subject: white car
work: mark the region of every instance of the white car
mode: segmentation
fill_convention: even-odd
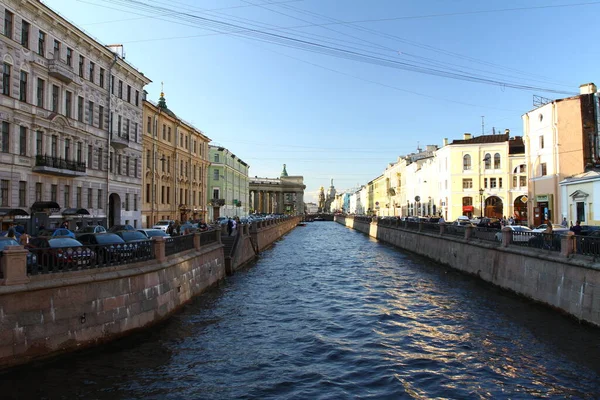
[[[168,227],[170,223],[174,223],[174,221],[172,220],[159,220],[153,227],[152,225],[152,229],[159,229],[165,232],[166,232]]]
[[[527,242],[531,239],[532,235],[528,234],[522,234],[516,233],[518,234],[512,234],[512,242]],[[530,228],[526,226],[514,225],[509,225],[505,227],[512,229],[513,232],[534,233]],[[497,232],[495,236],[496,240],[500,242],[502,241],[502,232]]]
[[[569,228],[563,227],[562,225],[558,224],[552,224],[553,232],[556,232],[569,231]],[[532,232],[541,233],[545,232],[546,229],[548,225],[546,224],[542,224],[533,229]]]

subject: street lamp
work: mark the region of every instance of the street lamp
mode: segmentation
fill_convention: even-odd
[[[480,201],[480,218],[482,218],[483,208],[483,199],[484,189],[482,188],[479,189]]]

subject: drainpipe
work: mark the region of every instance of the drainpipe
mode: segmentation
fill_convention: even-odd
[[[111,103],[111,91],[114,84],[114,79],[112,74],[113,66],[117,63],[118,59],[118,55],[115,51],[113,53],[114,58],[108,70],[109,82],[108,95],[107,93],[108,117],[109,121],[108,128],[108,137],[107,144],[108,142],[107,153],[108,161],[107,165],[106,192],[107,200],[106,207],[107,229],[111,227],[109,225],[110,201],[110,164],[109,166],[110,160],[111,136],[113,127],[113,123]]]

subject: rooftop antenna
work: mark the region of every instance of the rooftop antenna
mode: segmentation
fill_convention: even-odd
[[[482,123],[482,135],[486,134],[485,133],[485,131],[484,118],[486,117],[482,116],[481,115]]]

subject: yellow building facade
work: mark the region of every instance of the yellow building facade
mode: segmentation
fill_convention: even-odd
[[[182,221],[202,219],[206,219],[207,207],[207,176],[210,163],[208,145],[211,140],[198,129],[181,119],[167,107],[163,92],[158,103],[154,103],[144,99],[143,104],[143,155],[142,214],[143,226],[147,228],[152,227],[158,220],[178,220]]]

